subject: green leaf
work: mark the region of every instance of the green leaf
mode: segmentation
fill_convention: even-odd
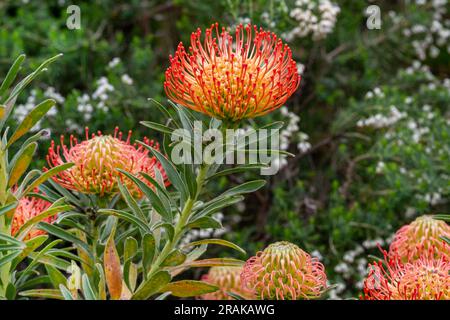
[[[175,250],[171,252],[162,263],[161,266],[164,267],[172,267],[180,265],[186,260],[186,255],[178,250]]]
[[[39,235],[25,242],[25,247],[22,251],[20,255],[15,259],[12,265],[12,269],[15,269],[18,265],[24,259],[31,253],[38,248],[48,239],[48,235]]]
[[[59,289],[33,289],[31,290],[23,291],[19,293],[20,296],[37,298],[46,299],[53,299],[64,300],[64,298]]]
[[[53,286],[56,289],[58,289],[60,284],[66,284],[67,282],[67,280],[65,276],[56,268],[50,265],[45,265],[45,268]],[[57,290],[58,292],[60,291],[58,290]]]
[[[231,174],[244,172],[248,172],[249,170],[265,168],[268,168],[268,166],[264,164],[250,164],[248,165],[244,165],[232,168],[229,168],[216,173],[208,177],[207,179],[210,180],[214,179],[218,177],[225,176]]]
[[[156,249],[156,244],[154,236],[150,233],[146,234],[145,234],[142,240],[142,247],[143,253],[142,262],[145,273],[147,273],[149,270],[153,261]]]
[[[17,250],[9,253],[0,257],[0,267],[1,267],[6,264],[10,262],[16,258],[16,257],[20,255],[21,251],[22,250]]]
[[[24,149],[23,149],[13,167],[9,175],[8,188],[10,188],[16,184],[28,168],[33,158],[33,156],[37,148],[37,143],[33,142],[35,143],[30,144]]]
[[[71,293],[67,287],[61,284],[59,287],[61,293],[65,301],[66,300],[74,300],[74,299]]]
[[[188,262],[190,263],[185,264],[185,266],[192,267],[206,267],[225,266],[238,266],[240,267],[244,265],[245,261],[240,260],[232,258],[211,258],[209,259],[199,260]]]
[[[164,287],[161,291],[169,291],[173,296],[180,297],[193,297],[217,291],[219,288],[213,285],[202,281],[188,280],[183,280],[179,281],[170,283]]]
[[[46,67],[62,55],[63,54],[59,54],[57,55],[52,57],[43,62],[37,69],[18,83],[13,89],[6,103],[7,104],[15,100],[18,95],[24,90],[24,88],[40,74],[46,70]]]
[[[136,141],[151,151],[161,164],[166,173],[168,178],[172,184],[181,194],[185,202],[188,197],[188,190],[186,185],[182,179],[179,173],[173,164],[161,153],[152,147],[140,141]]]
[[[134,300],[147,300],[153,295],[161,291],[161,289],[167,285],[171,280],[170,274],[166,271],[160,271],[155,274],[149,279],[143,283],[133,295],[131,299]]]
[[[164,219],[168,221],[172,221],[172,216],[171,212],[168,212],[161,201],[161,200],[152,189],[152,188],[136,177],[129,173],[120,169],[117,170],[125,175],[135,183],[138,187],[146,196],[150,201],[152,206]]]
[[[207,229],[211,228],[215,229],[219,229],[223,227],[221,223],[217,220],[211,217],[202,217],[190,222],[187,226],[187,228],[192,228]]]
[[[20,197],[18,198],[21,198],[29,193],[41,184],[43,183],[60,172],[64,171],[70,168],[75,164],[72,163],[67,163],[54,167],[42,174],[36,179],[22,192]]]
[[[138,243],[136,239],[130,236],[131,237],[127,237],[124,244],[124,261],[130,260],[134,258],[136,256],[138,249]]]
[[[38,226],[39,229],[42,230],[59,238],[65,240],[74,244],[87,253],[91,259],[93,258],[92,254],[88,245],[84,242],[75,236],[63,229],[54,225],[43,222],[40,222]]]
[[[145,126],[153,130],[155,130],[162,133],[170,135],[173,133],[174,129],[171,128],[167,126],[157,123],[149,121],[141,121],[140,123]]]
[[[216,212],[224,208],[237,203],[241,202],[245,198],[243,196],[239,195],[235,196],[218,197],[212,200],[205,204],[202,210],[197,213],[193,216],[193,220],[199,219],[199,218],[211,215]]]
[[[24,135],[32,128],[33,128],[36,123],[56,104],[55,100],[47,99],[35,107],[24,119],[13,134],[6,145],[6,149],[16,141]]]
[[[450,215],[446,214],[439,214],[435,215],[432,215],[433,219],[446,221],[449,222],[450,222]]]
[[[132,196],[127,187],[123,185],[119,178],[117,181],[119,189],[119,190],[121,194],[128,206],[138,218],[139,218],[143,221],[147,222],[147,219],[139,206],[137,202]]]
[[[5,93],[14,81],[15,80],[23,62],[24,61],[26,56],[22,54],[18,56],[18,57],[14,62],[13,64],[9,70],[5,78],[0,87],[0,101],[5,101],[4,96]]]
[[[183,247],[186,247],[195,246],[203,244],[215,244],[232,248],[244,254],[245,256],[246,252],[246,251],[237,245],[231,242],[221,239],[202,239],[204,240],[195,241],[188,244]]]
[[[146,232],[150,232],[150,228],[147,224],[147,223],[141,220],[141,219],[130,213],[122,210],[108,209],[101,209],[96,212],[99,214],[114,216],[129,222],[141,229],[142,231]]]
[[[247,182],[232,188],[226,191],[220,196],[218,197],[231,196],[243,194],[255,192],[266,184],[266,180],[256,180]]]
[[[95,293],[92,288],[90,281],[87,275],[88,274],[83,274],[82,279],[82,287],[85,300],[97,300],[96,294]]]
[[[10,212],[16,208],[18,204],[18,202],[13,202],[9,204],[0,208],[0,217],[5,214],[9,213]]]

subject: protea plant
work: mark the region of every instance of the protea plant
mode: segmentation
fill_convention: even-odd
[[[230,34],[224,27],[220,30],[217,23],[206,29],[204,40],[200,29],[192,33],[189,51],[180,43],[174,56],[170,58],[170,66],[166,72],[165,90],[169,98],[183,106],[221,120],[236,122],[242,119],[261,116],[281,107],[296,90],[300,82],[300,77],[290,49],[274,33],[249,25],[240,25],[236,27],[234,34]]]
[[[450,238],[450,226],[445,221],[433,219],[433,216],[423,215],[411,223],[400,228],[395,234],[389,250],[389,254],[392,260],[395,256],[399,256],[403,261],[414,260],[419,258],[431,248],[434,247],[439,254],[444,254],[450,260],[450,248],[443,239],[443,237]]]
[[[241,276],[244,287],[253,292],[258,299],[279,300],[288,300],[311,299],[319,298],[326,289],[327,278],[325,273],[323,264],[298,247],[297,245],[284,241],[271,244],[264,250],[248,260],[244,266],[244,270]]]
[[[368,300],[446,300],[450,299],[450,263],[445,254],[435,247],[431,247],[419,257],[414,260],[404,262],[401,256],[389,257],[388,253],[384,251],[385,258],[384,262],[375,262],[371,265],[369,273],[364,283],[364,295],[360,298]]]
[[[202,281],[213,284],[219,288],[217,291],[203,295],[199,298],[206,300],[232,300],[235,298],[229,293],[239,296],[243,298],[250,299],[254,298],[252,292],[242,286],[241,279],[241,274],[244,268],[237,266],[224,266],[220,267],[212,267],[207,274],[202,277]]]
[[[54,180],[63,187],[83,193],[90,194],[96,194],[100,196],[110,195],[118,192],[117,178],[119,177],[128,188],[135,194],[140,192],[128,178],[124,179],[118,170],[123,170],[136,175],[143,173],[155,179],[155,170],[159,171],[165,182],[166,180],[166,175],[160,164],[155,157],[149,156],[149,150],[140,145],[131,144],[131,130],[124,141],[122,133],[116,126],[113,135],[104,135],[100,132],[94,133],[90,136],[88,128],[85,129],[85,140],[80,142],[72,135],[70,137],[69,147],[64,142],[64,136],[61,137],[61,145],[56,146],[53,140],[47,158],[49,166],[52,167],[66,163],[74,163],[74,166],[70,169],[60,173]],[[144,137],[144,142],[159,151],[159,144]],[[147,181],[150,186],[152,185]]]

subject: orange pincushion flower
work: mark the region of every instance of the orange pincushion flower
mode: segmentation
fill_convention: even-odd
[[[14,214],[12,223],[11,228],[11,235],[16,236],[20,228],[29,220],[40,214],[46,210],[51,206],[51,203],[40,198],[34,197],[23,197],[19,202]],[[45,232],[41,230],[36,229],[32,229],[25,237],[26,240],[33,238],[37,236],[45,234]],[[42,220],[48,223],[53,223],[57,219],[55,215]]]
[[[436,247],[437,251],[444,253],[449,260],[450,258],[450,250],[448,245],[447,247],[441,237],[444,236],[450,239],[450,226],[444,221],[433,219],[433,217],[425,215],[417,218],[416,220],[409,224],[404,226],[397,231],[390,246],[389,254],[392,259],[394,255],[399,255],[404,262],[411,259],[418,259],[421,255],[432,247]]]
[[[220,32],[217,22],[205,31],[205,40],[201,42],[201,29],[191,34],[191,45],[188,53],[181,42],[178,47],[174,57],[170,56],[170,65],[165,74],[166,79],[164,86],[166,93],[171,100],[191,109],[222,120],[236,121],[247,118],[252,118],[266,114],[282,106],[298,87],[300,80],[296,63],[292,58],[291,50],[275,34],[250,25],[245,26],[240,25],[236,28],[234,37],[223,28]]]
[[[385,263],[373,263],[364,284],[364,294],[361,298],[367,300],[450,300],[450,263],[444,254],[440,253],[436,248],[432,247],[416,260],[407,262],[402,262],[401,257],[397,256],[392,259],[388,258],[388,253],[384,251],[385,259]]]
[[[224,267],[212,267],[207,274],[202,277],[202,281],[215,285],[220,289],[215,292],[203,295],[199,298],[206,300],[232,300],[235,299],[226,293],[228,292],[234,293],[247,299],[252,299],[253,297],[250,291],[242,287],[241,280],[241,273],[243,269],[242,267],[237,267],[228,266]]]
[[[248,260],[245,265],[241,278],[244,286],[255,293],[258,299],[279,300],[294,300],[319,298],[326,288],[327,277],[324,271],[324,266],[315,258],[313,258],[294,244],[285,241],[281,241],[270,245],[263,251]]]
[[[54,179],[59,184],[68,189],[91,194],[106,195],[118,192],[117,177],[120,176],[123,182],[133,194],[141,195],[138,189],[131,180],[123,177],[116,169],[121,169],[135,175],[137,175],[143,172],[154,178],[156,169],[160,171],[167,186],[166,174],[161,165],[155,157],[149,157],[149,149],[130,143],[131,135],[130,130],[126,140],[122,140],[122,134],[116,126],[114,135],[103,135],[99,132],[90,136],[86,127],[86,140],[79,143],[75,137],[70,136],[70,145],[69,147],[64,144],[64,136],[61,137],[61,146],[56,146],[53,140],[47,157],[47,161],[50,167],[72,162],[75,165],[69,169],[58,174]],[[145,138],[144,142],[159,151],[159,145]],[[147,180],[143,179],[148,185],[153,186]]]

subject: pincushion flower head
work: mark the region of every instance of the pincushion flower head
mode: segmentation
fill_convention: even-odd
[[[51,206],[51,203],[43,199],[35,197],[23,197],[19,202],[14,214],[11,227],[11,233],[13,236],[17,235],[20,229],[26,222],[40,214],[46,210]],[[37,236],[45,234],[45,232],[34,228],[28,232],[24,239],[28,240]],[[56,216],[51,216],[44,219],[43,221],[49,223],[53,223],[57,219]]]
[[[123,176],[117,169],[121,169],[134,175],[138,175],[142,172],[154,178],[156,174],[155,170],[159,171],[164,181],[166,181],[166,175],[161,165],[156,158],[149,156],[149,150],[143,146],[130,143],[131,135],[131,130],[128,135],[125,141],[120,131],[116,127],[113,135],[103,135],[99,132],[90,136],[86,127],[86,139],[79,143],[74,136],[70,136],[70,146],[64,145],[64,136],[61,137],[61,145],[56,146],[53,140],[46,160],[51,168],[66,163],[74,163],[74,166],[69,169],[58,174],[54,179],[59,184],[68,189],[78,191],[82,193],[104,195],[112,194],[118,191],[117,178],[118,176],[133,194],[140,194],[138,188],[128,179]],[[153,147],[154,149],[159,150],[159,145],[145,138],[144,143]],[[151,186],[149,180],[141,179],[145,182]]]
[[[418,259],[405,262],[402,261],[400,255],[393,258],[388,258],[388,253],[384,252],[386,261],[382,262],[374,263],[370,268],[369,274],[364,283],[364,294],[362,298],[368,300],[446,300],[450,299],[450,263],[446,256],[432,246],[428,251],[423,253]]]
[[[237,25],[234,36],[224,29],[220,30],[217,23],[205,30],[205,36],[202,43],[202,31],[199,29],[191,35],[191,44],[187,52],[182,42],[178,47],[174,56],[170,58],[170,65],[165,74],[166,79],[164,86],[166,93],[171,100],[191,109],[225,121],[234,122],[247,118],[252,118],[266,114],[282,106],[298,87],[300,79],[296,63],[292,58],[291,50],[275,34],[250,25]]]
[[[419,258],[422,254],[422,253],[427,251],[432,247],[436,247],[437,251],[442,252],[450,259],[449,245],[446,246],[444,241],[441,237],[445,236],[445,237],[450,238],[450,226],[444,221],[434,219],[432,216],[425,215],[417,218],[416,220],[409,224],[404,226],[397,231],[390,246],[389,254],[392,259],[395,254],[401,257],[403,261]]]
[[[252,293],[247,289],[242,286],[241,279],[241,274],[244,268],[235,266],[222,266],[220,267],[212,267],[207,274],[202,277],[202,281],[215,285],[220,289],[215,292],[206,294],[201,296],[200,298],[206,300],[232,300],[235,299],[226,293],[230,292],[236,294],[247,299],[252,299],[253,297]]]
[[[327,278],[324,270],[324,266],[315,258],[313,258],[307,253],[294,244],[283,241],[271,244],[264,250],[248,260],[245,265],[241,278],[244,286],[255,293],[258,299],[279,300],[294,300],[319,298],[325,290]]]

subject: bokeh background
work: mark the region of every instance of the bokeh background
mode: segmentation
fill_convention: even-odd
[[[360,290],[370,254],[379,255],[376,244],[386,247],[392,234],[402,225],[423,214],[449,213],[450,168],[450,4],[447,0],[374,1],[330,0],[252,0],[65,1],[2,0],[0,4],[0,79],[4,76],[13,60],[22,52],[28,56],[25,74],[45,59],[58,53],[65,54],[19,100],[14,116],[16,122],[41,99],[51,96],[58,104],[38,127],[50,129],[52,139],[58,139],[61,134],[83,135],[84,127],[111,133],[116,125],[125,131],[132,129],[136,139],[144,135],[156,139],[160,137],[138,123],[143,120],[160,121],[150,98],[168,104],[163,90],[164,72],[168,65],[168,58],[180,41],[188,43],[191,32],[198,27],[203,29],[215,22],[230,29],[237,24],[250,22],[275,32],[289,44],[303,79],[299,90],[282,109],[261,121],[285,120],[282,147],[297,156],[279,163],[280,173],[268,178],[267,187],[247,197],[244,202],[220,214],[224,229],[214,234],[233,241],[253,253],[268,243],[279,240],[291,241],[320,258],[325,265],[330,282],[338,285],[328,294],[332,298],[356,297]],[[66,25],[68,5],[77,4],[81,10],[81,30],[69,30]],[[211,187],[211,193],[241,181],[243,176],[232,176]],[[50,139],[42,142],[34,166],[43,167]],[[189,237],[207,237],[209,232],[205,231]],[[377,5],[370,8],[371,18],[365,12],[370,5]],[[380,29],[369,27],[379,22]],[[215,252],[220,255],[233,252]]]

